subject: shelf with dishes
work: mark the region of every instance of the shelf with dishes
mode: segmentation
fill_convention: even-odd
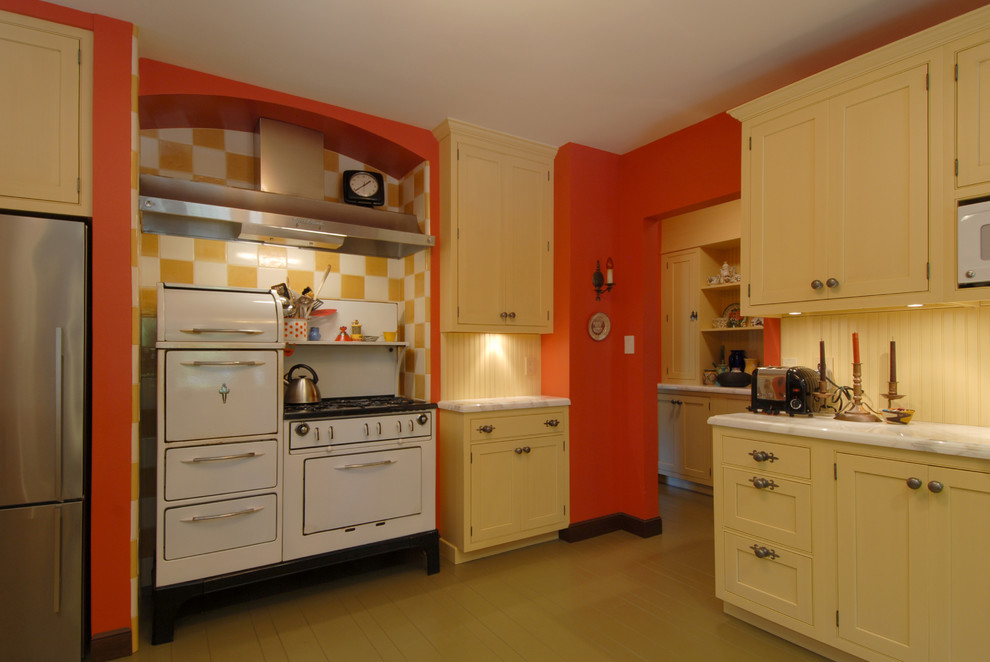
[[[720,334],[729,333],[752,332],[762,332],[763,328],[762,326],[744,326],[740,327],[733,327],[717,328],[701,329],[701,333],[706,334]]]
[[[367,341],[369,340],[355,341],[319,340],[296,340],[294,341],[287,341],[285,345],[321,345],[344,346],[368,346],[366,347],[381,346],[407,347],[409,343],[402,341]]]

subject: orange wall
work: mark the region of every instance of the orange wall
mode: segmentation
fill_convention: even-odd
[[[91,632],[96,634],[130,627],[130,569],[132,364],[130,189],[131,175],[131,52],[133,29],[129,23],[31,0],[0,0],[0,9],[89,30],[94,32],[93,184],[92,255],[92,407],[91,450],[92,480],[89,494],[91,515]]]

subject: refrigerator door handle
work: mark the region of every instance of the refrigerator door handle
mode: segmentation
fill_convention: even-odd
[[[54,382],[55,392],[54,408],[55,418],[55,494],[56,500],[62,500],[62,467],[63,445],[62,435],[63,419],[63,333],[62,327],[55,327],[55,378]]]
[[[62,575],[62,536],[61,507],[56,507],[54,511],[54,563],[53,604],[54,614],[60,613],[61,609]]]

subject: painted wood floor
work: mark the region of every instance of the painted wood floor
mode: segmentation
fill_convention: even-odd
[[[556,541],[456,566],[443,560],[439,574],[427,577],[421,557],[398,558],[386,567],[369,563],[350,565],[348,575],[336,569],[279,592],[242,592],[180,614],[172,644],[150,645],[150,621],[143,617],[140,648],[131,660],[162,662],[454,661],[458,662],[644,660],[763,662],[825,659],[723,614],[721,602],[714,597],[712,498],[660,484],[660,505],[664,534],[645,540],[621,531],[573,544]]]

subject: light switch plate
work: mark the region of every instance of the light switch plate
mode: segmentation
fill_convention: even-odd
[[[624,336],[624,354],[634,354],[634,336],[630,335],[628,336]]]

